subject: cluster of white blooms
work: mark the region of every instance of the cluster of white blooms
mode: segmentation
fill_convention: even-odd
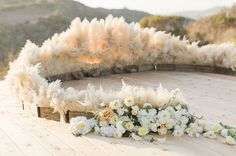
[[[236,129],[228,126],[224,126],[223,124],[219,123],[220,124],[211,125],[213,124],[208,124],[204,125],[204,131],[206,132],[202,134],[205,136],[205,137],[213,139],[217,137],[217,135],[220,135],[225,138],[225,143],[231,145],[235,145],[236,143]]]
[[[175,136],[179,137],[185,134],[191,137],[198,137],[202,134],[206,137],[212,139],[216,138],[218,134],[226,138],[226,144],[232,145],[235,144],[236,138],[236,129],[230,128],[221,124],[211,125],[207,125],[202,123],[194,116],[189,113],[187,109],[180,104],[176,105],[177,104],[172,105],[170,104],[166,106],[157,108],[150,103],[145,103],[140,106],[140,100],[130,96],[129,96],[122,100],[117,99],[112,101],[108,103],[101,103],[99,110],[92,119],[87,119],[80,117],[71,120],[72,133],[77,136],[86,134],[93,131],[97,134],[107,137],[113,137],[117,138],[126,137],[130,137],[136,140],[144,140],[152,142],[159,139],[149,133],[155,133],[159,135],[166,135],[167,133],[171,133]]]

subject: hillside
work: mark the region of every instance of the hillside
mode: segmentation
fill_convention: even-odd
[[[71,0],[0,0],[0,36],[5,36],[0,38],[0,78],[2,77],[1,74],[4,75],[7,68],[6,64],[15,57],[20,50],[24,45],[27,39],[32,41],[39,45],[46,39],[50,37],[55,33],[61,32],[67,28],[72,20],[77,17],[83,19],[86,17],[89,21],[93,18],[104,18],[111,13],[114,16],[123,16],[126,20],[128,22],[138,21],[142,18],[151,14],[140,11],[131,10],[125,9],[114,9],[94,8],[88,7],[81,3]]]
[[[226,8],[219,13],[216,14],[208,17],[197,20],[195,22],[191,23],[187,26],[188,37],[193,41],[200,40],[200,44],[202,45],[210,43],[217,43],[231,41],[235,42],[236,40],[236,4],[231,7],[227,8]]]
[[[187,18],[180,16],[159,16],[155,15],[157,16],[152,16],[144,17],[144,18],[139,21],[141,22],[139,22],[142,27],[152,27],[156,28],[157,31],[165,31],[169,33],[171,33],[178,36],[179,34],[182,38],[185,34],[186,35],[185,25],[186,25],[193,21],[192,19]]]
[[[88,7],[81,3],[71,0],[12,0],[6,1],[8,0],[4,0],[0,2],[0,23],[7,23],[15,24],[27,22],[36,20],[40,17],[50,16],[56,13],[61,15],[61,16],[70,20],[74,19],[75,17],[86,18],[90,20],[95,17],[99,18],[103,18],[110,14],[114,16],[123,16],[128,22],[137,21],[146,16],[150,15],[150,14],[140,11],[131,10],[127,9],[114,9],[94,8]]]

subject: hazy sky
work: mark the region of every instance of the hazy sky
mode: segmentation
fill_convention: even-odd
[[[181,11],[198,10],[203,10],[218,6],[229,6],[233,4],[236,0],[76,0],[83,3],[88,6],[93,7],[115,8],[121,8],[126,7],[130,9],[142,10],[153,14],[169,14]]]

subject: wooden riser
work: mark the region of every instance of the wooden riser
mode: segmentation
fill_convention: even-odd
[[[61,121],[61,118],[59,113],[58,112],[54,112],[54,110],[52,108],[48,107],[36,107],[36,110],[35,110],[37,117],[42,118],[49,119],[47,120]],[[69,123],[71,119],[71,118],[79,116],[87,116],[85,117],[90,118],[94,117],[94,114],[92,113],[87,112],[71,111],[67,111],[67,113],[65,115],[65,121],[63,122]],[[22,109],[25,110],[25,106],[22,100]]]
[[[117,68],[112,69],[112,70],[101,71],[101,72],[97,70],[92,70],[89,72],[77,71],[63,74],[50,76],[46,77],[46,79],[50,82],[60,79],[61,81],[78,80],[82,79],[85,77],[97,77],[111,74],[130,73],[136,72],[151,71],[155,70],[158,71],[172,71],[191,72],[200,72],[215,73],[229,75],[236,76],[236,72],[229,68],[217,67],[201,65],[195,65],[175,64],[158,64],[154,65],[150,64],[146,64],[146,65],[137,66],[135,65],[131,65],[127,66],[123,69]]]

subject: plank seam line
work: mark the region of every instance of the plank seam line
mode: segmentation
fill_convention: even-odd
[[[100,150],[105,153],[109,156],[113,156],[109,154],[111,153],[109,153],[97,145],[92,142],[88,140],[83,136],[80,137],[82,138],[86,141],[90,143],[96,147]],[[113,145],[112,144],[112,146],[113,146]]]
[[[26,153],[19,147],[7,133],[0,127],[0,129],[9,139],[16,147],[18,150],[19,148],[19,150],[22,154],[26,156]]]
[[[21,124],[20,124],[18,120],[17,119],[14,121],[18,121],[16,123],[18,127],[22,128],[25,132],[29,135],[39,144],[50,153],[50,155],[54,156],[53,155],[55,154],[49,150],[45,145],[41,144],[37,137],[36,137],[30,132]]]
[[[68,144],[65,142],[63,142],[65,141],[56,135],[54,134],[56,133],[52,133],[54,132],[42,123],[41,124],[41,120],[40,122],[37,120],[39,124],[43,127],[50,133],[61,141],[66,145],[72,149],[73,149],[76,154],[77,152],[78,151],[75,151],[73,147],[72,147]],[[35,119],[32,120],[37,121]],[[99,150],[100,150],[100,149],[99,148]],[[82,153],[80,153],[80,154],[81,154]],[[78,154],[79,154],[79,153],[78,153]]]

